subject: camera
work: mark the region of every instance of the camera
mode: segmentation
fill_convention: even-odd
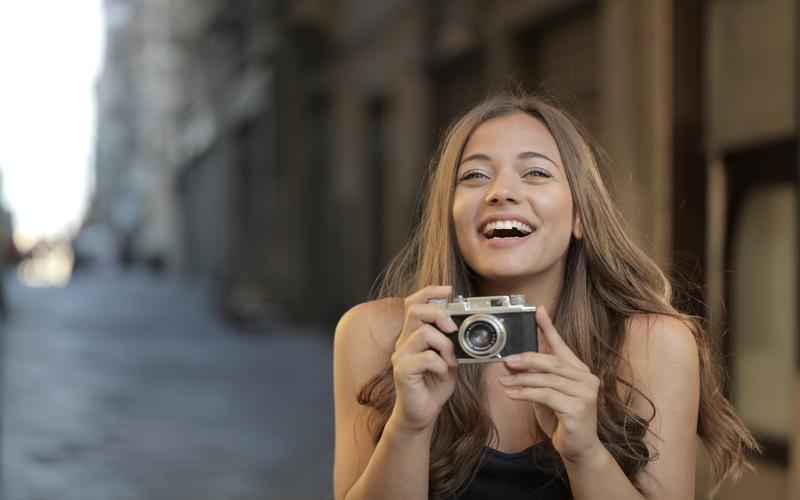
[[[457,332],[444,334],[453,342],[456,358],[459,364],[482,363],[502,361],[503,357],[518,353],[538,350],[538,339],[535,315],[536,308],[526,304],[524,295],[465,297],[457,296],[452,303],[444,299],[435,299],[428,302],[443,307],[459,328]]]

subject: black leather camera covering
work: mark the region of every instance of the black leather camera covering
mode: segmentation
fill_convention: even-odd
[[[498,313],[494,314],[482,312],[481,314],[489,314],[503,321],[507,334],[506,346],[499,353],[502,358],[514,354],[538,350],[538,335],[536,321],[534,312],[520,312]],[[459,332],[455,332],[446,334],[454,344],[454,350],[457,359],[476,359],[464,351],[459,344]],[[476,313],[466,313],[450,315],[454,322],[460,327],[464,321]],[[499,361],[499,357],[482,360],[488,362]]]

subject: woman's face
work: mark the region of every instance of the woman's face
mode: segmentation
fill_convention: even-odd
[[[572,196],[561,157],[553,136],[541,122],[528,114],[517,113],[483,122],[472,134],[465,147],[457,173],[452,212],[459,249],[468,266],[484,279],[493,280],[534,276],[553,269],[562,270],[571,236],[580,237],[580,225],[574,222]]]

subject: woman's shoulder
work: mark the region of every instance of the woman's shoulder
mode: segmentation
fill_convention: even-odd
[[[623,357],[629,363],[621,365],[622,377],[646,388],[659,384],[665,378],[684,376],[693,377],[699,372],[699,349],[695,334],[689,323],[683,319],[663,314],[638,314],[628,318],[623,350]]]
[[[659,356],[666,355],[672,357],[676,356],[683,357],[694,355],[697,351],[697,344],[694,333],[686,320],[664,314],[635,314],[628,319],[623,350],[631,358],[649,358],[655,354]]]
[[[355,343],[363,347],[366,343],[389,356],[394,349],[394,343],[402,327],[404,315],[404,301],[399,298],[384,298],[358,304],[347,311],[340,319],[336,327],[335,340],[337,345]]]

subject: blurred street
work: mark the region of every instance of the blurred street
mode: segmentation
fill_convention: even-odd
[[[10,319],[6,325],[3,453],[5,500],[168,500],[323,499],[331,497],[332,446],[331,333],[284,326],[267,335],[238,334],[212,316],[202,293],[154,275],[106,271],[78,276],[66,289],[27,288],[9,279]]]
[[[591,192],[566,138],[553,137],[577,212],[587,214],[607,190],[632,242],[671,278],[675,309],[701,318],[707,343],[718,351],[704,366],[720,373],[734,410],[764,449],[739,482],[728,481],[714,498],[800,500],[800,125],[800,3],[790,0],[513,0],[508,2],[383,0],[241,0],[88,0],[79,2],[0,2],[0,278],[1,500],[168,500],[331,499],[333,470],[332,325],[349,308],[375,294],[399,252],[421,240],[425,249],[404,260],[423,271],[416,279],[399,272],[397,281],[429,279],[427,222],[443,201],[433,181],[462,163],[445,141],[457,120],[488,97],[529,92],[569,115],[598,158],[603,187]],[[711,456],[742,451],[729,440],[713,454],[698,453],[696,498],[706,498],[714,489]],[[470,265],[447,223],[436,233],[461,264]],[[520,208],[544,222],[533,194]],[[610,249],[591,230],[585,248]],[[605,280],[592,264],[586,279]],[[715,387],[713,377],[701,380],[701,387]]]

